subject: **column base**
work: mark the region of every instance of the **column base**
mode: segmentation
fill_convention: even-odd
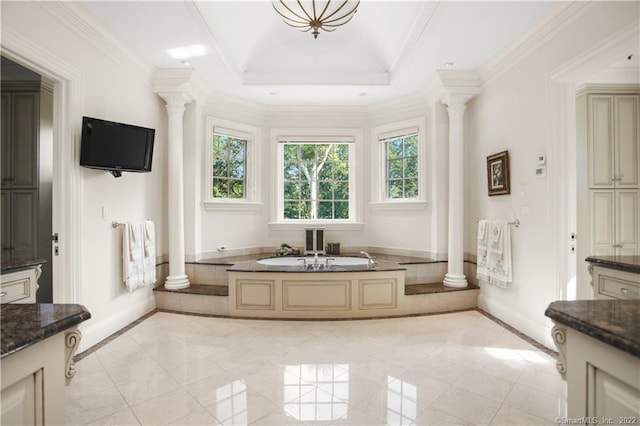
[[[189,287],[190,283],[187,275],[180,275],[176,276],[168,276],[165,283],[164,287],[169,290],[174,290],[183,289]]]
[[[468,286],[468,283],[466,279],[465,275],[461,275],[446,273],[443,282],[444,286],[450,287],[463,288]]]

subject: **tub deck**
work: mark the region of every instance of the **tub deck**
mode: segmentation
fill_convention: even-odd
[[[373,254],[378,258],[381,268],[385,268],[384,262],[390,262],[395,265],[391,269],[399,270],[406,269],[404,288],[398,298],[403,297],[404,306],[401,312],[392,312],[388,309],[380,312],[378,317],[389,317],[457,311],[476,308],[480,288],[472,284],[475,273],[473,264],[465,265],[470,267],[467,274],[471,282],[467,288],[455,288],[447,287],[442,284],[442,278],[446,270],[446,262],[414,257]],[[218,316],[230,316],[229,275],[234,272],[227,271],[242,262],[273,256],[269,254],[251,254],[253,255],[204,260],[187,264],[187,273],[192,284],[188,288],[179,290],[166,290],[162,284],[153,290],[158,309]],[[307,319],[331,319],[324,315],[316,316],[306,316]],[[244,313],[237,313],[233,316],[245,317]],[[361,318],[374,317],[362,313]],[[302,272],[300,268],[290,272]],[[253,317],[267,318],[257,314]],[[343,318],[357,318],[344,315]],[[352,297],[351,301],[358,301]]]

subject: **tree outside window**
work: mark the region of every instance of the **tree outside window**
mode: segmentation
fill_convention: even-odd
[[[349,143],[285,143],[283,147],[283,184],[284,220],[314,220],[349,219]]]
[[[386,193],[388,199],[407,199],[418,198],[419,194],[418,134],[412,134],[391,139],[385,141],[386,165]]]
[[[246,199],[246,158],[247,140],[220,134],[214,133],[213,137],[212,180],[212,198]]]

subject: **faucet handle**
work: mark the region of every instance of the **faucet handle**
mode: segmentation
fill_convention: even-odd
[[[325,268],[328,268],[330,265],[330,261],[334,261],[336,259],[334,258],[326,258],[325,261]]]
[[[303,262],[303,268],[306,268],[307,264],[306,258],[299,258],[296,260],[301,261]]]

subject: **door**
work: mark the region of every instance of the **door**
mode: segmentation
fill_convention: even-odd
[[[615,234],[616,232],[615,242],[616,250],[613,254],[626,255],[635,255],[639,253],[640,225],[640,190],[616,190],[615,199]]]

